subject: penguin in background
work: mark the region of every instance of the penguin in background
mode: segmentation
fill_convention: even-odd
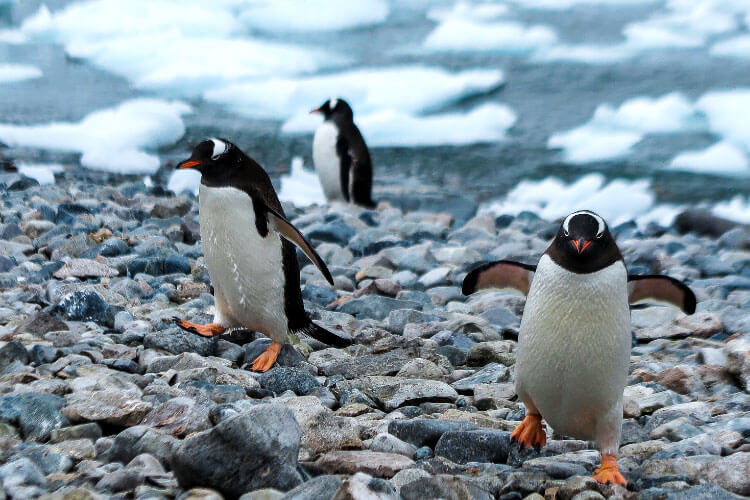
[[[510,436],[523,447],[546,445],[546,435],[542,422],[542,418],[557,432],[580,439],[595,441],[602,455],[601,464],[593,476],[598,482],[625,485],[627,481],[618,469],[616,457],[619,446],[623,417],[623,393],[627,379],[631,348],[631,326],[629,304],[645,300],[653,300],[676,306],[689,315],[695,312],[696,298],[692,291],[680,281],[661,275],[635,276],[627,274],[622,256],[604,220],[592,211],[579,211],[566,216],[554,239],[536,266],[503,260],[481,265],[466,275],[461,291],[466,295],[485,288],[515,288],[527,296],[520,328],[515,369],[515,390],[526,409],[526,417]]]
[[[334,282],[327,267],[308,241],[287,219],[266,171],[228,140],[212,138],[203,141],[195,147],[190,158],[180,163],[177,168],[198,170],[201,174],[199,194],[199,212],[202,246],[207,268],[214,288],[215,315],[211,323],[202,325],[175,318],[175,323],[185,330],[207,337],[217,336],[232,328],[246,328],[264,333],[273,341],[252,364],[252,370],[264,372],[273,366],[289,333],[305,333],[327,344],[342,347],[352,343],[350,338],[334,334],[312,322],[303,307],[295,245],[299,247],[316,266],[330,284]]]
[[[328,201],[341,201],[350,202],[364,207],[373,208],[375,204],[371,197],[373,171],[369,150],[358,128],[354,123],[352,110],[348,103],[342,99],[332,98],[310,112],[323,115],[324,121],[316,130],[313,141],[313,162],[324,192]]]

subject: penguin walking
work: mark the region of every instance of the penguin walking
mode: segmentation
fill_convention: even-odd
[[[526,408],[526,417],[511,435],[522,447],[546,445],[546,436],[542,418],[558,432],[581,439],[595,441],[602,454],[601,467],[595,471],[594,478],[601,483],[627,484],[616,462],[623,417],[623,393],[626,383],[631,347],[630,303],[651,299],[675,305],[688,314],[695,312],[696,298],[692,291],[682,282],[664,275],[629,276],[618,248],[604,220],[592,211],[578,211],[565,218],[551,244],[535,266],[509,261],[498,261],[482,265],[469,273],[463,281],[463,293],[467,295],[487,287],[514,288],[526,294],[527,298],[520,328],[515,374],[516,393]]]
[[[317,267],[330,284],[334,282],[327,267],[308,241],[287,219],[269,178],[264,169],[228,140],[212,138],[197,144],[190,158],[177,165],[182,169],[196,169],[202,174],[199,192],[200,226],[204,256],[214,290],[216,312],[211,324],[199,325],[175,317],[176,324],[187,331],[208,337],[219,335],[231,328],[242,327],[262,332],[273,341],[252,364],[252,370],[263,372],[272,367],[289,333],[305,333],[325,343],[341,347],[351,344],[351,339],[336,335],[314,324],[304,310],[300,287],[298,262],[294,245],[298,246]]]
[[[371,208],[376,206],[371,197],[372,181],[372,165],[368,148],[358,128],[354,123],[352,109],[346,101],[334,98],[326,101],[318,108],[310,112],[323,114],[324,121],[315,132],[313,143],[313,162],[326,197],[330,201],[344,201]]]

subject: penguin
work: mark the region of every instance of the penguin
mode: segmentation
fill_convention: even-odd
[[[604,220],[593,211],[584,210],[572,213],[564,219],[551,243],[536,266],[505,260],[484,264],[468,273],[462,284],[462,292],[467,295],[487,287],[514,288],[527,295],[520,328],[515,369],[515,390],[526,409],[526,416],[510,436],[523,447],[546,445],[546,435],[542,422],[542,418],[557,432],[580,439],[595,441],[602,455],[601,465],[592,476],[599,482],[626,485],[626,480],[618,469],[616,460],[623,418],[623,393],[627,378],[631,347],[631,328],[629,304],[645,300],[654,300],[677,306],[689,315],[696,311],[696,297],[684,283],[670,277],[658,275],[638,276],[628,275],[622,256]]]
[[[273,366],[289,333],[305,333],[325,343],[341,347],[352,344],[351,339],[325,330],[312,322],[303,307],[295,245],[315,264],[327,281],[333,285],[333,280],[327,267],[307,239],[288,221],[267,173],[261,166],[226,139],[209,138],[197,145],[189,158],[178,165],[179,169],[194,169],[202,173],[199,194],[199,214],[202,245],[207,268],[214,288],[215,314],[212,323],[202,325],[175,318],[175,323],[186,331],[211,338],[234,328],[246,328],[264,333],[273,341],[252,364],[253,371],[265,372]]]
[[[376,206],[371,197],[372,181],[372,166],[369,150],[358,128],[354,123],[352,109],[345,100],[332,98],[310,112],[324,115],[324,121],[316,130],[313,141],[313,162],[326,197],[330,201],[344,201],[370,208]]]

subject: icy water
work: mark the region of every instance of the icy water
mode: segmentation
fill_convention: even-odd
[[[9,146],[0,153],[22,164],[62,164],[69,171],[81,166],[113,172],[151,174],[165,183],[171,173],[157,166],[182,160],[192,144],[207,136],[223,136],[238,144],[277,177],[288,172],[293,156],[310,166],[313,123],[304,114],[331,94],[349,99],[372,150],[377,184],[409,177],[475,195],[495,212],[535,209],[553,218],[571,208],[596,208],[609,217],[670,216],[677,207],[708,201],[718,203],[717,213],[750,223],[750,121],[742,123],[750,108],[750,2],[722,0],[623,1],[521,0],[494,3],[444,2],[323,2],[313,11],[302,2],[284,0],[271,7],[264,3],[235,0],[212,1],[46,2],[47,13],[38,1],[0,2],[0,141]],[[139,96],[189,104],[191,113],[169,104],[147,118],[151,105],[122,110],[70,129],[96,111],[113,109]],[[28,65],[42,74],[14,81],[13,69],[2,65]]]

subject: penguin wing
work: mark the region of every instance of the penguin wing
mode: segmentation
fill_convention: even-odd
[[[325,263],[309,242],[299,230],[292,224],[278,211],[265,204],[265,209],[269,216],[282,236],[299,247],[318,268],[322,274],[331,285],[335,285],[333,279]]]
[[[637,302],[649,299],[669,304],[679,308],[687,314],[694,314],[696,307],[696,297],[690,288],[682,282],[678,280],[667,276],[659,275],[645,275],[641,276],[633,275],[628,275],[628,299],[631,304]]]
[[[536,266],[507,260],[501,260],[483,264],[469,272],[465,278],[462,285],[462,291],[464,295],[469,295],[479,290],[487,288],[513,288],[525,294],[528,294],[533,277],[536,270]]]

